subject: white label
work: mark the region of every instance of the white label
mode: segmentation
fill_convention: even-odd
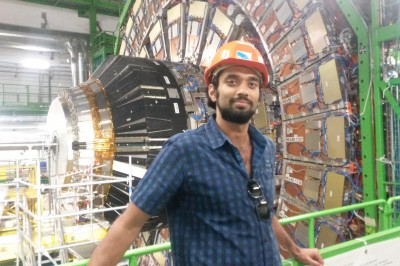
[[[300,96],[299,94],[294,94],[296,95],[293,95],[287,98],[282,100],[282,103],[285,104],[290,103],[294,103],[298,98],[299,100]]]
[[[290,61],[291,57],[290,59],[289,55],[284,55],[281,60],[280,63],[282,64],[287,62]]]
[[[302,180],[295,178],[294,178],[287,174],[285,177],[285,180],[292,183],[302,186]]]
[[[286,212],[288,211],[288,208],[286,204],[284,203],[282,203],[282,210]]]
[[[279,216],[283,218],[287,218],[287,217],[286,213],[282,210],[279,212]]]
[[[303,142],[304,140],[304,138],[300,136],[301,137],[297,136],[294,136],[296,137],[286,137],[286,142]]]
[[[167,84],[171,84],[169,78],[167,76],[163,76],[165,81]]]
[[[287,168],[286,172],[290,174],[291,172],[292,174],[293,170],[290,166],[287,166]]]
[[[376,226],[376,222],[375,219],[367,217],[364,217],[365,222],[365,226],[366,225],[374,227]]]
[[[277,21],[273,21],[275,22],[271,25],[269,30],[267,31],[266,35],[268,36],[274,32],[277,25]]]
[[[173,103],[174,105],[174,109],[176,114],[177,114],[181,113],[179,112],[179,108],[178,103]]]

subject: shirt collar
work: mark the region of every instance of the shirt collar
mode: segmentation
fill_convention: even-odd
[[[209,141],[210,144],[213,149],[216,149],[222,146],[227,142],[231,144],[232,145],[231,141],[230,141],[227,137],[219,128],[216,123],[215,119],[215,115],[211,115],[207,124],[206,125],[206,130]],[[254,126],[250,124],[248,132],[253,142],[255,142],[256,146],[261,147],[263,149],[266,147],[267,143],[265,138]]]

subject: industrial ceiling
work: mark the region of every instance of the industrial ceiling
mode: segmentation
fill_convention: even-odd
[[[125,1],[121,0],[22,0],[28,2],[46,5],[63,8],[66,8],[76,10],[79,12],[80,16],[86,16],[87,12],[93,7],[97,13],[105,15],[114,16],[120,16],[120,12],[121,12]]]

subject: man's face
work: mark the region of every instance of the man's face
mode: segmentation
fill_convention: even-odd
[[[219,77],[219,84],[218,88],[212,88],[210,92],[213,101],[216,100],[217,111],[224,120],[239,124],[247,124],[257,109],[260,97],[260,78],[252,69],[241,66],[231,66],[223,70]]]

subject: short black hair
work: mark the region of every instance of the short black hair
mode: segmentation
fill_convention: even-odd
[[[215,90],[217,90],[219,85],[219,78],[220,74],[219,72],[217,76],[213,76],[211,80],[211,84],[214,86]],[[215,110],[216,110],[216,102],[212,101],[209,95],[208,90],[207,91],[207,105]]]

